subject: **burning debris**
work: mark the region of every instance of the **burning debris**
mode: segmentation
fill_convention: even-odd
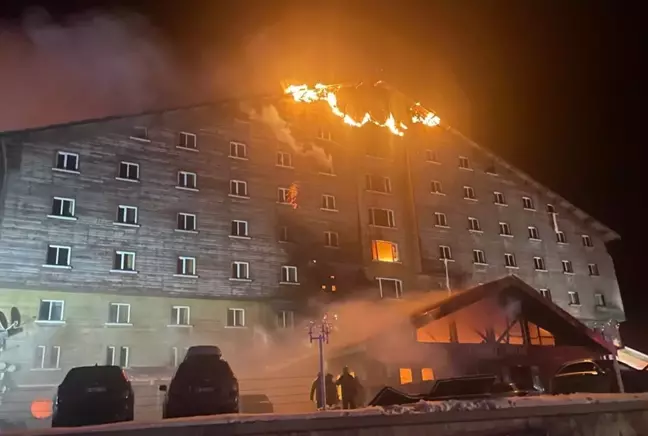
[[[326,85],[318,83],[312,89],[306,85],[291,85],[286,88],[284,92],[293,97],[294,101],[302,103],[311,103],[319,101],[323,101],[328,104],[333,114],[340,118],[348,125],[355,127],[361,127],[367,124],[373,124],[379,127],[386,128],[395,135],[403,137],[408,127],[403,121],[397,121],[391,111],[383,123],[372,116],[369,112],[365,112],[361,119],[358,120],[342,110],[338,104],[337,93],[344,85]],[[432,112],[426,109],[417,102],[409,109],[412,123],[417,123],[432,127],[439,125],[441,119]]]

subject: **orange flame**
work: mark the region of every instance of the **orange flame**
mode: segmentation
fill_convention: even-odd
[[[312,88],[304,84],[300,85],[290,85],[285,90],[285,94],[291,95],[296,102],[305,103],[311,103],[319,101],[323,101],[327,103],[332,113],[343,120],[345,124],[355,127],[361,127],[366,124],[371,123],[382,128],[386,128],[395,135],[400,136],[404,136],[404,131],[409,128],[403,121],[397,121],[391,112],[385,121],[381,122],[377,120],[368,112],[359,120],[342,111],[338,105],[336,92],[342,87],[339,85],[326,85],[319,83]],[[440,122],[440,118],[435,114],[422,107],[419,102],[410,108],[412,115],[411,119],[412,123],[419,123],[431,127],[437,126]]]

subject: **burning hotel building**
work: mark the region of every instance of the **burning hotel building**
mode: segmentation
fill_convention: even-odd
[[[228,358],[293,328],[314,298],[407,299],[410,295],[423,293],[444,295],[514,275],[587,326],[625,318],[612,260],[604,245],[619,235],[509,164],[442,123],[419,106],[408,107],[382,88],[375,117],[347,115],[353,108],[340,109],[345,90],[297,90],[283,98],[216,104],[131,116],[87,121],[1,134],[0,257],[0,310],[20,312],[20,332],[6,339],[0,360],[17,368],[12,377],[14,389],[55,386],[71,366],[112,363],[128,368],[176,365],[189,345],[217,343]],[[369,99],[358,91],[357,102]],[[459,333],[448,340],[463,342]]]

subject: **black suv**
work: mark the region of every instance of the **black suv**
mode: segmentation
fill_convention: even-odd
[[[179,366],[168,388],[164,385],[160,386],[160,391],[166,392],[162,414],[164,419],[230,413],[239,413],[239,395],[238,382],[228,362],[222,359],[219,353],[188,353],[184,360]]]
[[[121,368],[117,366],[98,366],[75,367],[69,371],[63,381],[58,387],[53,403],[52,427],[68,427],[132,421],[134,414],[134,393],[130,382]]]

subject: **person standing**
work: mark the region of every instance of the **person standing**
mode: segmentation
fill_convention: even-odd
[[[338,404],[339,400],[336,385],[331,374],[326,374],[324,381],[325,381],[325,387],[326,405],[330,408]],[[321,380],[322,374],[319,372],[317,378],[313,382],[310,393],[310,400],[316,402],[318,410],[325,409],[324,405],[322,404],[320,391],[321,389]]]
[[[346,365],[343,369],[342,373],[336,382],[336,385],[340,386],[341,390],[342,398],[342,405],[344,409],[356,409],[356,398],[358,393],[359,387],[358,382],[354,376],[350,373],[349,369]]]

